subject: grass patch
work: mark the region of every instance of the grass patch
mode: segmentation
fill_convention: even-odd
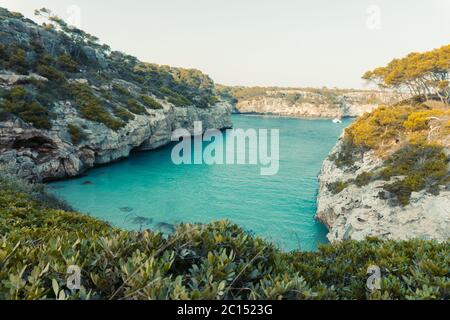
[[[368,185],[372,180],[374,176],[374,174],[369,172],[362,172],[364,173],[359,174],[354,181],[354,182],[358,187],[362,187]]]
[[[122,120],[126,122],[128,122],[135,119],[135,115],[124,108],[120,107],[119,107],[114,110],[114,115]]]
[[[71,139],[72,143],[76,145],[86,139],[86,136],[82,129],[77,126],[73,124],[68,124],[68,131],[71,137]]]
[[[51,129],[52,125],[50,120],[52,116],[52,113],[40,104],[28,91],[25,86],[16,86],[6,93],[5,98],[2,103],[0,99],[0,108],[17,116],[24,120],[26,122],[31,123],[35,127],[41,129]]]
[[[350,183],[347,181],[338,181],[330,183],[329,184],[328,182],[327,187],[330,192],[334,194],[338,194],[348,187]]]
[[[408,145],[395,153],[386,161],[384,167],[379,174],[382,179],[388,180],[393,177],[400,176],[405,177],[400,180],[390,184],[385,185],[384,189],[389,192],[397,199],[400,204],[405,205],[409,203],[412,192],[416,192],[424,189],[431,193],[435,194],[439,193],[439,186],[444,185],[450,182],[450,176],[448,169],[449,158],[444,152],[443,147],[438,145],[426,145],[421,144],[417,145]]]
[[[125,123],[112,117],[110,113],[106,110],[99,98],[96,97],[92,92],[89,86],[80,83],[71,85],[71,92],[73,96],[74,100],[80,111],[82,117],[88,120],[105,124],[108,127],[113,130],[117,130],[123,127]]]
[[[129,111],[135,114],[142,115],[147,114],[147,112],[144,106],[140,104],[137,100],[133,99],[129,99],[127,102],[127,107]]]
[[[141,95],[141,99],[146,106],[152,109],[158,110],[159,109],[163,109],[163,108],[162,104],[158,102],[158,101],[151,97],[146,95]]]

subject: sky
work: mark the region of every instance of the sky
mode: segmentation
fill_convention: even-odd
[[[308,0],[127,0],[0,0],[0,6],[19,12],[32,19],[34,10],[45,7],[64,19],[99,38],[114,49],[136,56],[143,61],[174,66],[199,69],[211,76],[215,82],[228,85],[314,87],[365,88],[366,84],[360,77],[365,71],[384,65],[394,58],[403,56],[414,51],[426,51],[450,43],[450,0]]]

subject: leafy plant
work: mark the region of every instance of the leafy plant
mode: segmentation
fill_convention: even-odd
[[[77,83],[70,86],[71,93],[78,107],[79,107],[81,116],[86,119],[104,124],[108,127],[114,130],[117,130],[124,126],[123,122],[113,118],[103,105],[100,99],[95,96],[88,85]]]
[[[336,181],[328,184],[327,183],[327,187],[330,192],[334,194],[337,194],[341,192],[350,185],[348,181]]]
[[[71,137],[72,143],[74,144],[78,144],[85,139],[86,139],[86,136],[82,129],[77,126],[73,124],[68,124],[68,131]]]
[[[157,110],[158,109],[163,109],[163,106],[158,101],[151,97],[147,95],[141,95],[141,99],[147,107]]]

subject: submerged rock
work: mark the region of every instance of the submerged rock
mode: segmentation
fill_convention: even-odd
[[[92,181],[88,180],[89,181],[85,181],[81,184],[84,185],[93,185],[94,183]]]
[[[148,225],[152,223],[153,221],[153,219],[152,218],[148,218],[140,216],[136,216],[130,221],[134,224],[141,225]]]
[[[175,233],[176,229],[174,225],[168,223],[162,222],[156,224],[156,229],[164,233],[170,234]]]

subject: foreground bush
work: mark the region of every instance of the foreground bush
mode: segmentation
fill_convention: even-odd
[[[397,242],[372,239],[360,242],[350,241],[335,245],[322,245],[317,252],[300,252],[284,253],[266,241],[249,235],[237,226],[225,221],[205,225],[195,224],[180,225],[174,234],[168,237],[150,231],[130,232],[116,229],[91,217],[58,209],[62,205],[52,198],[36,194],[45,194],[40,188],[12,179],[0,179],[0,291],[0,299],[261,299],[448,299],[450,295],[449,277],[450,251],[448,243],[441,244],[431,241],[414,240]],[[368,265],[376,265],[381,268],[382,276],[381,291],[369,292],[366,287]],[[68,265],[78,265],[82,271],[82,289],[71,291],[66,286],[66,273]]]

